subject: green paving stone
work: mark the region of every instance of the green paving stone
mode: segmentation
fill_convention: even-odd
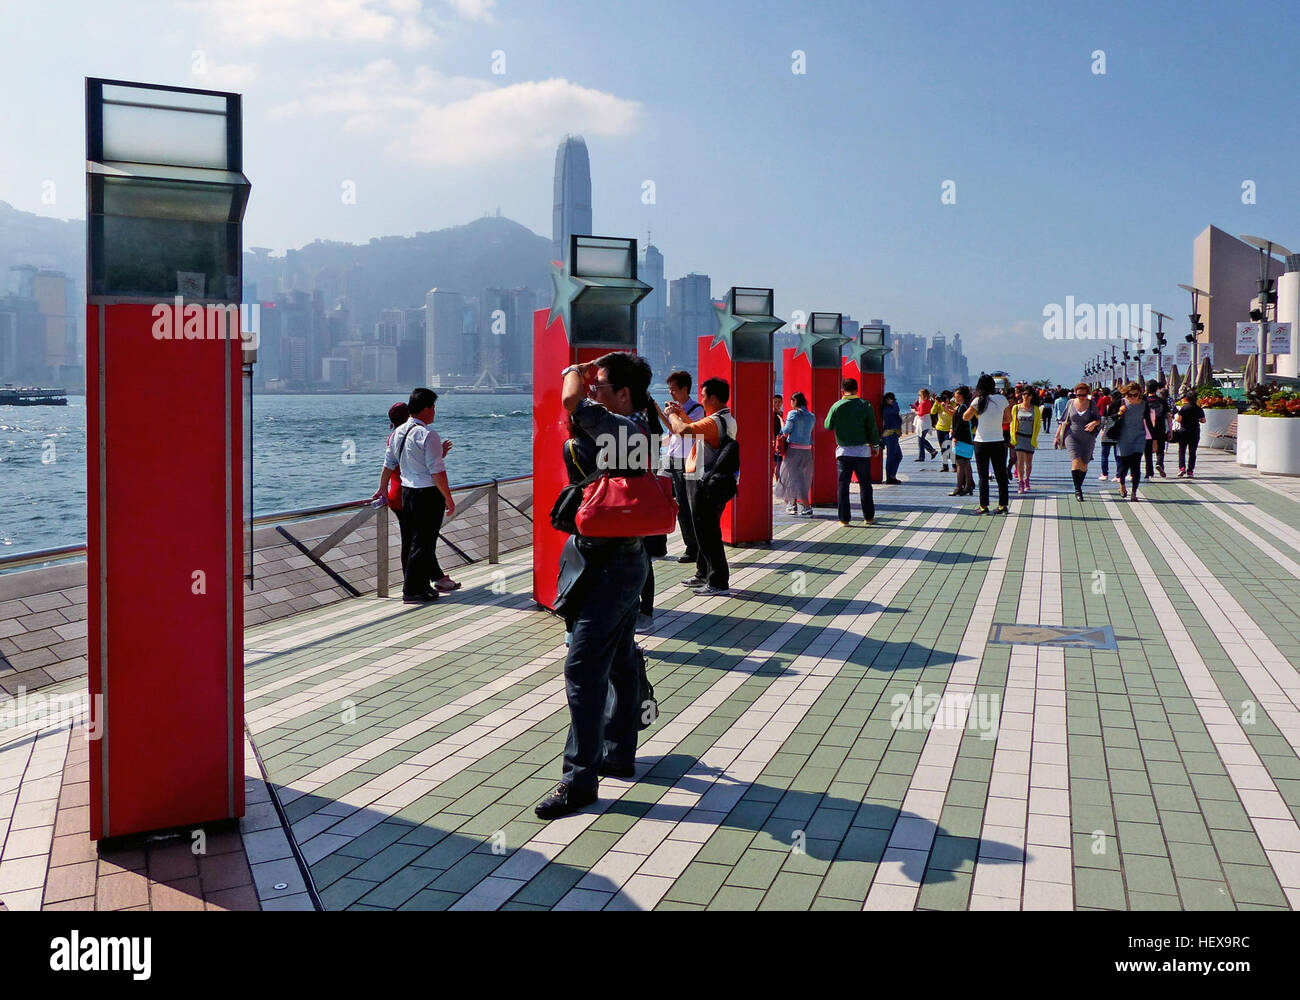
[[[1153,798],[1147,795],[1115,793],[1113,797],[1116,820],[1143,823],[1157,823],[1158,817]]]
[[[860,904],[848,899],[843,899],[822,895],[818,895],[814,900],[810,908],[815,911],[820,910],[860,911]]]
[[[1124,852],[1122,856],[1122,865],[1125,881],[1130,890],[1168,895],[1176,894],[1175,882],[1171,865],[1165,858],[1146,855],[1134,855]]]
[[[1267,866],[1229,863],[1225,861],[1223,868],[1233,896],[1238,901],[1270,905],[1286,905],[1287,900],[1272,869]]]
[[[363,862],[359,859],[344,855],[333,854],[310,866],[311,877],[318,890],[323,889],[344,875]]]
[[[727,885],[721,888],[707,907],[710,910],[757,910],[761,904],[764,894],[762,890],[732,886]]]
[[[1183,786],[1159,784],[1153,784],[1152,789],[1153,798],[1161,811],[1192,812],[1199,812],[1200,806],[1198,799],[1190,786]]]
[[[1076,868],[1105,869],[1119,871],[1119,850],[1114,836],[1108,834],[1103,838],[1097,838],[1091,834],[1075,833],[1073,839],[1073,858]]]
[[[750,848],[736,863],[726,881],[728,885],[756,889],[766,889],[770,887],[782,864],[783,856],[775,852],[758,850]]]
[[[777,875],[759,908],[763,910],[806,910],[810,908],[821,882],[818,876],[783,871]]]
[[[854,900],[860,905],[866,898],[871,882],[875,875],[878,865],[874,862],[855,860],[847,860],[838,858],[832,862],[828,871],[822,882],[820,893],[824,896]]]
[[[1154,911],[1158,910],[1171,911],[1178,911],[1184,909],[1177,895],[1165,895],[1147,892],[1129,891],[1129,909],[1136,911]]]
[[[344,877],[336,881],[330,886],[319,893],[322,904],[326,910],[343,910],[375,887],[377,883]]]
[[[731,870],[729,865],[703,863],[697,860],[692,862],[680,875],[666,895],[664,899],[695,904],[708,904],[723,885]]]
[[[1218,858],[1213,848],[1197,844],[1175,843],[1169,843],[1169,853],[1175,872],[1179,878],[1221,880],[1223,875]]]
[[[943,871],[935,872],[927,871],[918,896],[917,909],[956,910],[968,909],[973,875],[966,871]]]
[[[1211,834],[1214,847],[1221,861],[1227,864],[1269,866],[1269,861],[1256,836],[1252,833],[1215,829]],[[1242,898],[1239,893],[1234,893],[1238,898]]]
[[[756,836],[753,832],[739,830],[721,829],[713,834],[696,856],[699,861],[717,863],[730,866],[735,865],[744,854]]]
[[[410,867],[406,867],[392,874],[375,889],[361,897],[361,902],[390,909],[398,908],[427,886],[431,880],[433,874],[429,869]]]
[[[1218,880],[1208,880],[1183,877],[1179,872],[1177,879],[1179,894],[1183,901],[1184,908],[1188,910],[1230,910],[1235,908],[1226,883]]]
[[[666,899],[659,902],[654,909],[667,911],[676,910],[687,910],[700,911],[705,909],[704,905],[695,904],[673,900]]]
[[[928,864],[929,868],[935,871],[973,873],[975,858],[978,854],[979,839],[971,837],[958,837],[936,836]]]
[[[1167,854],[1164,835],[1159,824],[1120,822],[1117,826],[1117,833],[1121,847],[1125,854],[1135,854],[1159,856],[1163,857]]]
[[[401,905],[400,910],[445,910],[457,902],[460,897],[457,893],[426,889],[414,896]]]

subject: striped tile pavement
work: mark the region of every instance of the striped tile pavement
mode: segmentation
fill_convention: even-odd
[[[562,623],[531,604],[529,551],[464,571],[464,589],[428,608],[364,598],[249,629],[245,676],[250,781],[266,789],[240,839],[261,908],[388,909],[1297,909],[1300,897],[1300,482],[1263,477],[1214,452],[1202,453],[1199,479],[1144,483],[1142,503],[1121,503],[1113,485],[1088,481],[1086,502],[1075,500],[1063,454],[1039,452],[1033,493],[1013,497],[1010,515],[979,517],[934,464],[905,463],[905,486],[877,488],[877,523],[841,527],[828,510],[811,519],[776,514],[773,545],[732,549],[733,595],[703,600],[679,586],[678,549],[655,563],[657,620],[644,645],[661,715],[643,735],[635,779],[607,779],[594,806],[546,825],[531,810],[557,781],[567,724]],[[0,895],[25,908],[43,904],[38,829],[51,828],[67,734],[0,730]],[[1026,627],[1049,639],[1068,629],[1092,634],[1095,644],[1031,644]]]

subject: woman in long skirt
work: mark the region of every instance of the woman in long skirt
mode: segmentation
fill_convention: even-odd
[[[812,434],[817,418],[808,409],[806,397],[800,392],[794,392],[790,398],[791,408],[780,432],[788,437],[787,451],[780,467],[778,495],[786,502],[786,513],[810,516],[812,512],[810,500],[813,471],[812,446]]]

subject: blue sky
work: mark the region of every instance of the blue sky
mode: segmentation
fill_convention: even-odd
[[[820,310],[881,317],[899,330],[961,332],[974,366],[1073,378],[1091,345],[1044,340],[1043,306],[1064,301],[1149,303],[1184,323],[1188,305],[1175,284],[1190,281],[1192,240],[1208,224],[1300,245],[1294,183],[1300,152],[1290,80],[1300,16],[1297,4],[1133,4],[754,2],[636,3],[584,0],[217,0],[14,3],[0,0],[6,140],[0,147],[0,200],[59,218],[83,216],[83,76],[99,75],[244,92],[246,171],[253,183],[245,243],[284,250],[318,237],[353,241],[461,224],[495,209],[548,236],[554,144],[566,130],[584,134],[591,152],[595,229],[606,235],[655,235],[671,278],[695,269],[712,275],[716,294],[732,283],[773,285],[779,313]],[[956,204],[941,204],[941,185],[955,182]],[[792,73],[794,50],[805,52],[806,73]],[[1246,180],[1256,183],[1256,204],[1241,202]],[[1105,52],[1105,75],[1094,74],[1094,50]],[[340,197],[346,181],[355,182],[355,205]],[[655,184],[655,203],[642,203],[644,181]]]

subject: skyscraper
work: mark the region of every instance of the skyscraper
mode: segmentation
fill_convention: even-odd
[[[698,360],[698,337],[713,334],[717,331],[716,311],[712,305],[711,282],[709,275],[692,273],[671,281],[667,316],[668,366],[695,372]]]
[[[589,158],[585,140],[579,136],[566,135],[561,141],[556,154],[554,184],[553,225],[553,246],[554,260],[566,260],[571,234],[590,235],[592,230],[591,184]]]
[[[668,348],[666,320],[667,289],[664,279],[664,259],[662,254],[654,245],[647,242],[638,267],[638,277],[653,289],[638,305],[638,353],[647,360],[656,376],[667,375]]]
[[[456,377],[463,374],[464,322],[465,301],[462,295],[435,288],[426,295],[425,324],[425,384],[434,388],[458,384]]]

